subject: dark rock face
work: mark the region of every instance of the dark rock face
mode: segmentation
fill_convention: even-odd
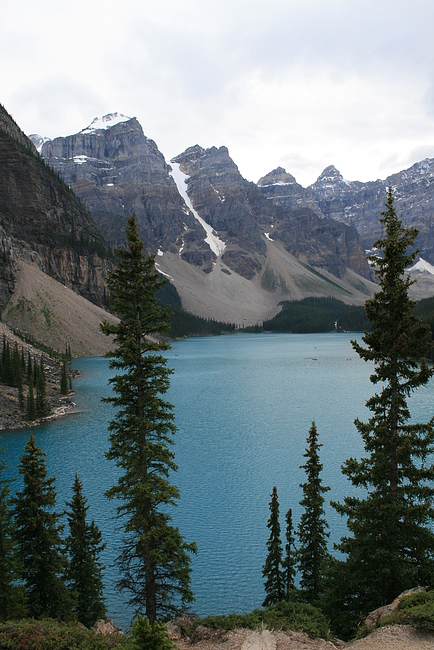
[[[46,166],[33,146],[22,132],[19,138],[15,137],[13,120],[7,127],[7,114],[2,113],[3,122],[0,128],[0,159],[1,163],[0,186],[0,237],[1,245],[0,280],[1,302],[5,303],[13,290],[14,280],[14,260],[16,256],[31,260],[49,275],[97,304],[104,303],[106,272],[114,264],[107,259],[108,250],[106,242],[88,212],[69,188]]]
[[[284,177],[289,175],[281,167],[258,181],[258,185],[263,195],[272,200],[275,205],[292,207],[296,205],[311,208],[318,216],[331,218],[355,227],[361,236],[365,249],[371,249],[373,244],[383,233],[379,222],[380,212],[384,209],[387,187],[392,186],[395,198],[395,207],[405,227],[416,227],[419,231],[417,242],[422,257],[434,264],[434,159],[426,159],[399,173],[390,176],[385,179],[364,183],[357,181],[346,181],[334,166],[327,167],[313,184],[305,189],[296,183],[278,182]],[[280,175],[275,176],[278,170]]]
[[[159,247],[166,250],[173,244],[180,245],[180,237],[186,227],[195,231],[195,220],[186,208],[169,173],[170,169],[154,141],[146,137],[138,121],[113,113],[75,135],[58,138],[43,144],[41,154],[44,159],[71,187],[91,213],[95,221],[112,247],[125,246],[125,228],[127,218],[135,211],[139,231],[150,252],[156,253]]]
[[[188,176],[188,195],[197,211],[214,229],[227,245],[222,259],[230,268],[250,280],[265,266],[266,245],[264,233],[272,233],[272,238],[281,240],[288,251],[305,260],[308,264],[324,268],[339,277],[344,276],[346,265],[368,279],[370,274],[360,240],[355,230],[340,223],[318,218],[310,209],[301,209],[296,198],[303,188],[295,182],[294,178],[281,168],[275,170],[261,180],[262,187],[258,187],[244,179],[230,157],[226,147],[204,149],[196,145],[173,159]],[[292,199],[289,203],[267,200],[269,195],[262,188],[277,188],[284,187]]]
[[[167,251],[180,254],[182,259],[208,273],[212,271],[216,256],[205,241],[205,232],[183,200],[171,175],[172,170],[153,141],[145,136],[138,121],[113,113],[95,122],[78,134],[45,142],[41,150],[44,160],[57,172],[82,200],[107,239],[112,246],[124,246],[126,218],[135,211],[140,233],[148,252]],[[296,213],[300,206],[297,202],[282,207],[266,199],[256,184],[245,181],[225,147],[205,149],[196,144],[172,160],[187,177],[187,193],[194,209],[226,245],[221,259],[229,268],[248,279],[252,279],[265,268],[267,254],[266,235],[274,226],[273,237],[279,237],[288,251],[302,257],[306,263],[325,268],[342,278],[347,266],[369,278],[369,271],[357,233],[344,225],[321,220],[309,210]],[[296,194],[301,188],[283,169],[278,169],[271,180],[287,184]]]

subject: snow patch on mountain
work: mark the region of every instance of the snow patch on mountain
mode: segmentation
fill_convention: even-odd
[[[43,136],[41,136],[37,134],[32,134],[28,136],[31,141],[36,148],[39,154],[41,154],[42,147],[45,142],[47,142],[51,141],[51,138]]]
[[[224,252],[226,245],[214,232],[213,228],[203,220],[194,209],[187,193],[187,182],[189,177],[181,171],[179,163],[171,162],[172,170],[170,174],[174,179],[180,194],[188,207],[204,229],[206,233],[205,241],[209,246],[213,253],[218,257]]]
[[[100,118],[99,117],[95,117],[91,124],[79,133],[85,134],[89,134],[94,132],[97,130],[105,130],[114,126],[120,123],[129,121],[131,118],[120,113],[115,112],[106,115]]]
[[[408,273],[414,272],[416,271],[422,273],[428,273],[432,275],[434,275],[434,266],[429,263],[421,258],[420,258],[418,262],[414,265],[405,271],[409,272]]]

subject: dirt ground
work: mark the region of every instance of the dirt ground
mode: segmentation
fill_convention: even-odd
[[[312,639],[304,633],[289,631],[255,631],[244,629],[240,629],[229,631],[198,628],[191,639],[174,638],[177,647],[181,650],[331,650],[335,649],[358,650],[434,650],[434,634],[417,631],[409,626],[387,626],[378,629],[365,638],[346,643],[338,640],[332,642],[321,639]]]

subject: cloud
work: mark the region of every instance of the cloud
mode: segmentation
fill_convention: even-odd
[[[196,0],[124,1],[121,10],[118,2],[108,0],[102,5],[94,0],[60,3],[55,1],[3,0],[0,9],[0,63],[2,71],[2,101],[25,131],[51,136],[75,132],[87,125],[95,116],[116,110],[139,118],[146,135],[154,139],[168,159],[196,142],[206,147],[225,144],[244,175],[253,181],[283,162],[302,185],[311,184],[326,165],[334,163],[347,179],[367,180],[396,171],[434,139],[434,47],[431,32],[434,21],[434,3],[402,0],[357,0],[271,0],[266,4],[257,0]]]
[[[57,75],[40,83],[24,86],[11,95],[11,104],[18,107],[19,119],[19,126],[28,134],[34,132],[36,124],[40,135],[54,137],[77,132],[89,124],[93,117],[104,112],[105,106],[103,101],[87,84],[78,82],[66,76]]]

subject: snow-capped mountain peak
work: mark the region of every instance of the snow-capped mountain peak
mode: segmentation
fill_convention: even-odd
[[[41,136],[38,134],[32,134],[28,136],[29,138],[36,148],[39,154],[41,154],[42,147],[45,142],[51,141],[52,140],[48,137]]]
[[[122,122],[128,122],[131,118],[120,113],[115,112],[105,115],[100,118],[96,116],[89,126],[82,130],[81,133],[84,134],[92,133],[97,130],[105,130],[114,126]]]
[[[406,271],[410,273],[417,271],[421,273],[428,273],[432,275],[434,275],[434,266],[429,263],[422,258],[420,258],[418,262]]]

